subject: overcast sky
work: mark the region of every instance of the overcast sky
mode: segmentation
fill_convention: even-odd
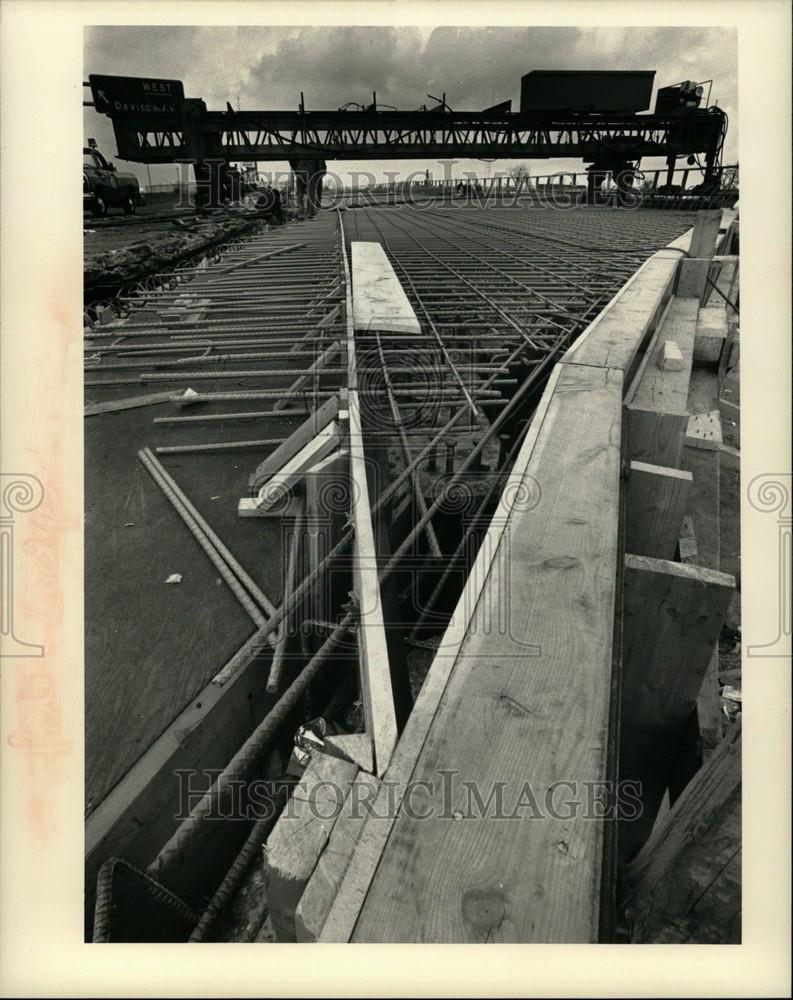
[[[688,79],[713,81],[713,97],[731,118],[724,163],[738,162],[736,33],[733,29],[693,27],[617,28],[293,27],[211,27],[117,26],[87,28],[85,38],[85,72],[181,79],[188,97],[203,97],[209,109],[224,109],[227,101],[244,109],[287,109],[297,107],[302,89],[308,110],[336,108],[348,102],[371,102],[371,92],[376,90],[378,103],[412,110],[445,91],[448,103],[454,110],[478,110],[511,97],[518,110],[521,75],[533,69],[656,69],[656,88]],[[339,174],[349,170],[430,169],[439,177],[443,171],[434,160],[420,161],[328,162]],[[94,137],[107,156],[116,157],[116,148],[110,120],[85,108],[85,138]],[[532,161],[533,174],[583,168],[580,160]],[[481,177],[509,166],[510,160],[491,164],[461,160],[459,170],[474,169]],[[151,167],[153,183],[174,180],[176,167]],[[121,169],[131,169],[146,183],[146,166],[120,163]],[[645,168],[661,163],[644,161]]]

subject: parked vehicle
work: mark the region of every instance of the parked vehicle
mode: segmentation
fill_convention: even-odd
[[[85,147],[83,151],[83,199],[84,211],[89,210],[96,216],[105,216],[109,208],[115,206],[121,207],[125,214],[131,215],[135,213],[137,205],[144,204],[137,179],[132,173],[119,173],[112,162],[107,161],[97,149]]]

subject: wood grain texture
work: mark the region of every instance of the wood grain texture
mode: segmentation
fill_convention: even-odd
[[[708,287],[707,278],[711,271],[718,273],[719,265],[714,265],[711,258],[699,258],[689,257],[681,261],[676,290],[676,295],[683,298],[695,298],[702,303],[705,299]]]
[[[672,734],[685,722],[693,707],[735,587],[734,577],[714,570],[629,554],[625,556],[623,637],[624,673],[622,716],[624,724],[643,733],[663,735]]]
[[[342,440],[343,431],[338,423],[334,421],[312,439],[280,469],[269,477],[260,487],[255,498],[245,497],[241,498],[238,504],[238,513],[240,517],[258,516],[260,511],[266,511],[284,504],[291,489],[302,478],[305,471],[322,460],[338,448]]]
[[[664,559],[674,558],[690,489],[693,481],[690,473],[683,471],[631,460],[627,489],[626,512],[626,550],[632,554]]]
[[[357,766],[338,757],[315,753],[292,794],[291,799],[269,836],[264,848],[263,870],[269,914],[280,943],[296,941],[295,910],[329,838],[358,770]]]
[[[84,417],[99,415],[105,413],[110,413],[164,403],[172,400],[173,395],[172,391],[167,391],[122,399],[91,403],[86,403],[84,407]]]
[[[359,621],[357,631],[359,664],[366,729],[372,738],[376,775],[381,776],[388,766],[397,740],[397,729],[388,651],[383,615],[378,566],[362,432],[358,392],[352,389],[348,395],[350,470],[352,493],[352,520],[355,532],[353,555],[353,585],[359,612]]]
[[[686,755],[686,733],[734,591],[735,582],[732,576],[701,567],[626,554],[624,573],[623,618],[623,658],[620,759],[620,782],[638,782],[643,810],[638,818],[620,823],[620,853],[623,859],[631,859],[649,835],[663,797],[678,768],[688,769],[681,757]]]
[[[249,480],[251,487],[256,490],[308,444],[314,437],[325,429],[337,416],[339,405],[337,396],[332,396],[297,428],[263,462],[259,464]]]
[[[714,256],[722,220],[722,208],[707,210],[701,210],[697,212],[690,248],[690,256],[696,258],[709,258]]]
[[[352,299],[354,323],[356,330],[378,330],[421,334],[421,327],[404,290],[381,244],[374,242],[364,242],[352,241],[351,245]]]
[[[642,348],[646,345],[656,328],[671,295],[681,254],[669,249],[659,251],[645,262],[565,354],[563,361],[585,365],[618,369],[625,373],[625,387],[629,385],[639,361]]]
[[[626,458],[662,466],[677,467],[680,462],[688,420],[687,405],[699,301],[695,299],[673,299],[658,330],[652,340],[626,399],[627,411],[627,435]],[[683,359],[682,367],[676,371],[659,369],[657,362],[662,352],[665,339],[674,341],[680,349]]]
[[[338,542],[349,513],[351,492],[349,453],[348,449],[341,449],[310,468],[305,474],[306,518],[306,574],[312,573]],[[307,603],[310,617],[323,621],[333,620],[333,588],[329,583],[334,571],[332,567],[324,569],[312,587]],[[322,644],[323,638],[318,632],[310,635],[310,641],[315,651]]]
[[[676,298],[670,305],[658,334],[650,362],[644,367],[642,376],[628,402],[635,407],[667,412],[686,411],[699,305],[695,298]],[[677,345],[682,355],[682,367],[676,370],[660,368],[657,363],[663,352],[664,342],[671,340]]]
[[[672,808],[656,826],[646,845],[625,872],[624,908],[631,927],[631,938],[634,943],[741,943],[741,895],[740,872],[741,840],[741,725],[735,725],[727,734],[713,754],[688,785]]]
[[[428,734],[471,620],[488,577],[493,560],[526,481],[526,470],[545,422],[557,383],[566,366],[557,363],[551,374],[508,478],[507,486],[503,491],[456,608],[396,748],[374,806],[374,816],[366,822],[343,882],[334,900],[320,936],[320,942],[345,942],[350,939],[392,828],[409,780]],[[529,489],[533,491],[534,482],[528,479]]]
[[[402,805],[355,928],[354,941],[597,941],[602,839],[602,824],[565,819],[528,820],[525,801],[521,819],[508,820],[492,815],[493,805],[479,818],[466,818],[470,803],[459,782],[473,782],[485,801],[499,782],[504,782],[505,811],[514,813],[526,781],[540,801],[556,781],[604,780],[610,693],[612,630],[616,566],[622,373],[576,365],[563,365],[526,470],[542,488],[539,504],[530,511],[513,511],[412,776],[414,782],[431,782],[432,791],[411,797],[413,810],[434,807],[433,819],[417,819]],[[458,771],[458,793],[445,803],[441,771]]]
[[[680,465],[688,426],[689,415],[685,410],[677,412],[665,412],[628,405],[626,409],[626,434],[625,457],[629,460],[636,460],[653,465],[673,468]]]
[[[380,783],[378,779],[364,771],[359,771],[334,825],[327,845],[323,851],[303,893],[295,913],[295,922],[297,942],[314,942],[319,936],[337,892],[347,872],[353,853],[362,833],[368,809],[375,799]]]

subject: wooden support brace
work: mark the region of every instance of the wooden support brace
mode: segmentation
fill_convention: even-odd
[[[397,732],[389,658],[383,616],[376,548],[375,544],[361,426],[358,391],[350,390],[348,404],[350,420],[349,442],[352,495],[352,518],[355,534],[353,558],[353,588],[358,607],[359,618],[357,632],[359,661],[366,728],[373,742],[376,775],[380,776],[385,772],[396,744]]]
[[[701,303],[705,302],[706,293],[709,289],[707,279],[711,271],[718,271],[719,265],[713,263],[712,258],[695,258],[691,257],[681,260],[676,291],[677,297],[695,298]]]
[[[696,299],[677,299],[672,302],[659,329],[648,347],[626,399],[627,445],[624,449],[625,458],[672,468],[679,466],[688,422],[687,404],[698,309]],[[673,369],[662,368],[665,341],[672,339],[680,351],[681,363]]]
[[[625,872],[624,907],[633,943],[741,943],[741,725],[736,725],[721,742],[712,756],[697,773],[669,812],[656,825],[649,840]]]
[[[630,858],[646,839],[666,788],[689,721],[733,594],[735,582],[732,576],[704,568],[628,554],[624,563],[622,720],[620,781],[640,781],[643,813],[639,819],[621,824],[621,854]]]
[[[350,479],[350,457],[348,449],[341,449],[309,468],[305,474],[306,516],[306,543],[307,575],[313,573],[341,537],[350,509],[351,486]],[[334,620],[334,588],[329,577],[334,571],[332,567],[318,576],[311,590],[308,617],[324,621]],[[312,637],[315,650],[321,645],[323,638],[317,635]]]
[[[717,242],[722,221],[722,209],[701,210],[697,212],[689,253],[691,258],[712,258],[716,251]]]
[[[692,473],[635,461],[631,461],[628,481],[626,507],[626,549],[633,554],[668,560],[674,559],[681,527],[692,482]]]
[[[325,402],[300,425],[294,432],[259,465],[249,479],[249,485],[256,491],[274,474],[278,471],[295,455],[318,434],[322,432],[337,416],[339,408],[338,396],[334,395]]]
[[[696,334],[694,349],[694,361],[704,364],[718,366],[726,340],[728,331],[727,308],[723,305],[711,305],[700,309],[697,321]]]
[[[240,499],[238,506],[238,514],[242,517],[258,516],[261,510],[267,511],[283,504],[289,491],[303,475],[305,471],[327,456],[339,446],[341,439],[338,424],[334,422],[314,438],[260,487],[255,498],[246,497]]]

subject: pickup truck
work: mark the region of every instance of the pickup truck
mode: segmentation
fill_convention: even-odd
[[[144,203],[137,178],[132,173],[119,173],[112,162],[108,162],[96,148],[83,148],[83,207],[97,216],[105,216],[111,206],[120,206],[126,214],[134,214],[138,205]]]

